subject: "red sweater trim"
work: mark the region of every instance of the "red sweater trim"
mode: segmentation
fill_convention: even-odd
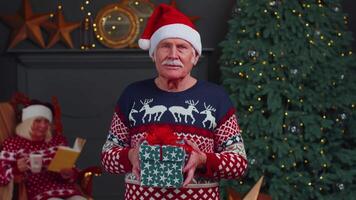
[[[213,138],[213,132],[206,129],[200,128],[193,126],[184,125],[165,123],[157,123],[155,124],[146,124],[135,127],[133,127],[129,130],[130,132],[130,136],[134,135],[136,133],[140,133],[149,131],[150,129],[154,129],[163,126],[170,126],[174,132],[182,133],[180,132],[189,133],[193,133],[196,135],[205,137],[209,138]]]

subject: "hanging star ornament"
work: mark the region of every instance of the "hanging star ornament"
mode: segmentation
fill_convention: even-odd
[[[188,17],[191,21],[191,23],[192,21],[194,25],[199,18],[200,20],[200,17],[198,16],[188,16]],[[177,6],[176,0],[171,0],[169,5],[177,9],[178,10],[179,10]]]
[[[43,39],[41,30],[40,25],[49,18],[50,14],[49,13],[45,14],[34,14],[31,6],[29,0],[22,0],[22,10],[21,10],[15,14],[8,15],[4,15],[0,16],[1,20],[13,29],[11,33],[11,37],[10,41],[9,48],[13,48],[19,43],[24,40],[28,38],[39,45],[39,46],[43,48],[45,47],[45,43]]]
[[[49,48],[56,44],[59,40],[65,43],[67,47],[72,48],[74,47],[72,41],[71,36],[71,32],[78,28],[81,24],[81,22],[69,22],[65,21],[62,9],[58,9],[54,17],[55,17],[53,22],[49,22],[49,21],[44,23],[43,26],[50,34],[48,43],[47,48]]]

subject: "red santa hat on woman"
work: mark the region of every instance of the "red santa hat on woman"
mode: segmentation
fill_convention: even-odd
[[[199,55],[201,55],[202,47],[200,35],[196,30],[194,25],[187,16],[177,10],[173,7],[165,4],[160,4],[158,7],[157,6],[148,20],[144,31],[141,37],[138,42],[140,48],[145,50],[149,50],[149,55],[152,57],[158,43],[162,40],[169,38],[178,38],[183,39],[191,43],[191,44]]]

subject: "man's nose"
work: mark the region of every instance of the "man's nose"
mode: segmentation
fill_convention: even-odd
[[[177,52],[177,48],[174,46],[170,48],[169,53],[169,57],[173,58],[177,58],[178,56]]]

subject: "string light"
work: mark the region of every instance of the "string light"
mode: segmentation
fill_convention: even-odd
[[[87,6],[88,8],[91,2],[89,0],[85,0],[83,4],[83,5],[80,6],[80,10],[83,12],[84,16],[84,21],[81,28],[81,50],[89,50],[90,48],[94,48],[97,46],[93,43],[92,36],[92,31],[94,31],[97,39],[101,39],[101,36],[96,33],[97,31],[96,25],[97,24],[93,23],[92,17],[92,13],[89,11],[87,11]]]

